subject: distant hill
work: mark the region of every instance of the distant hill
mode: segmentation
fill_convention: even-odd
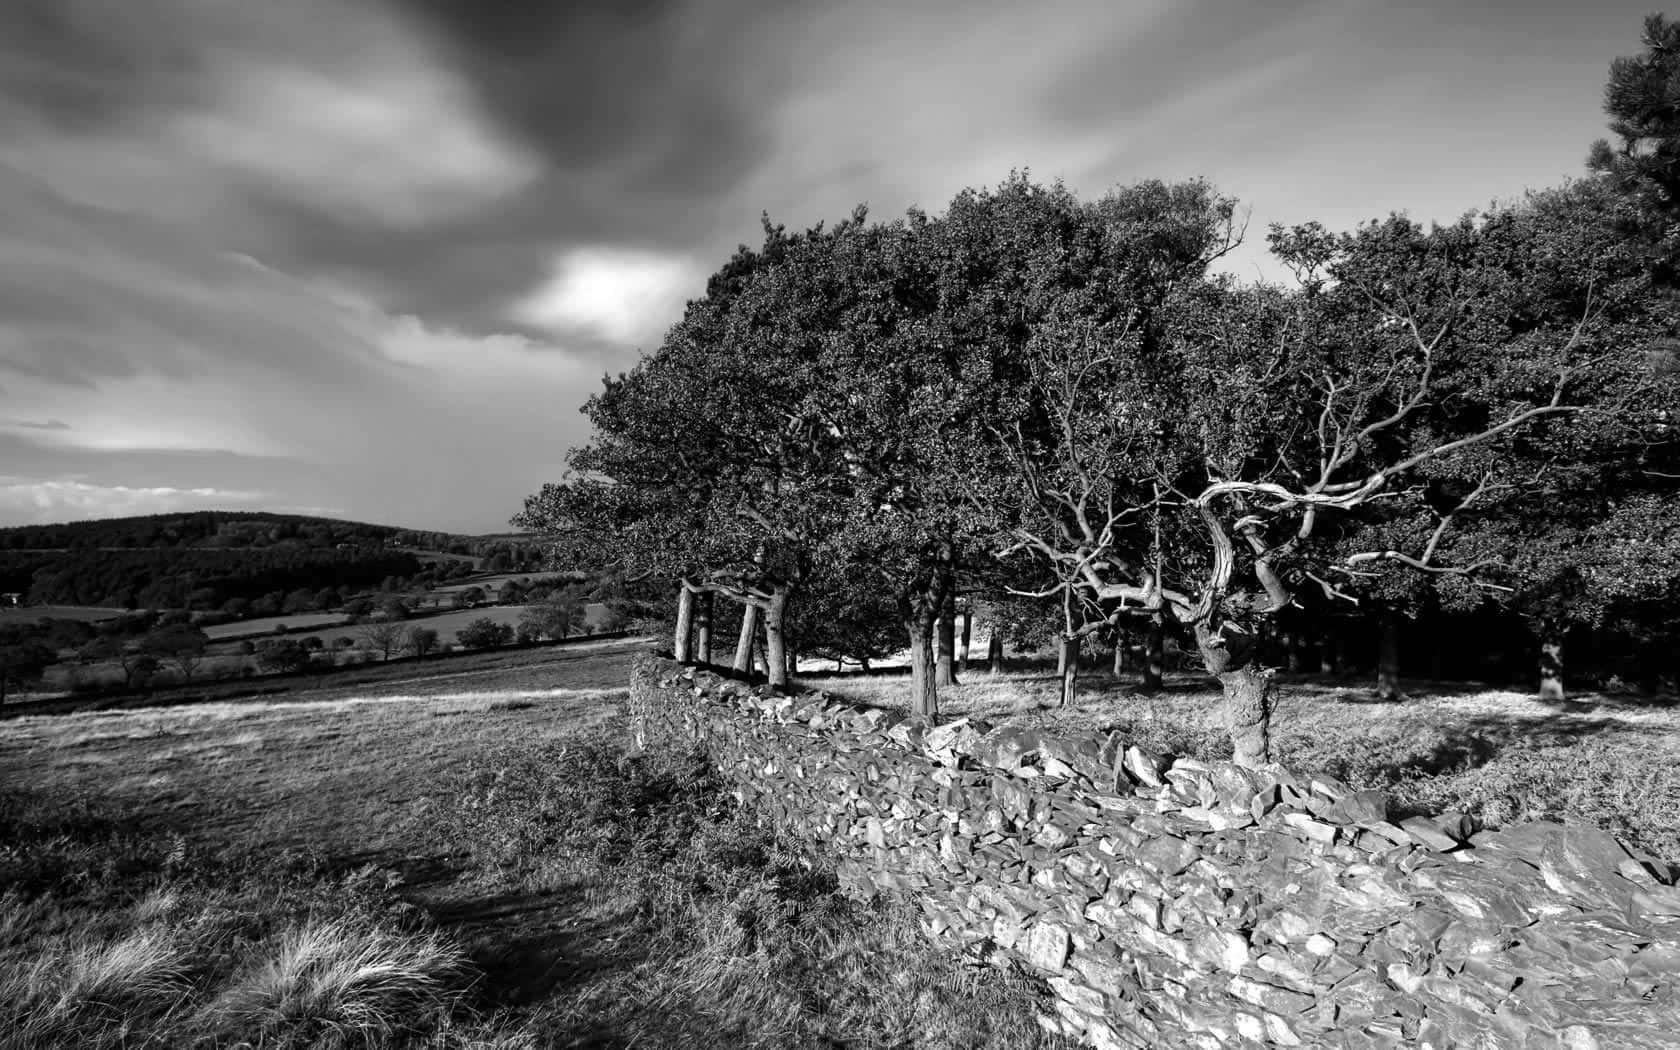
[[[324,590],[350,591],[409,582],[427,571],[427,566],[453,557],[490,571],[531,571],[542,567],[543,544],[528,536],[479,537],[317,517],[245,511],[200,511],[0,528],[0,593],[16,593],[31,605],[54,603],[126,607],[218,609],[232,601],[302,604],[304,590],[315,592],[318,603],[330,600]]]
[[[394,527],[316,517],[243,511],[203,511],[0,528],[0,550],[55,550],[97,548],[128,549],[266,547],[289,541],[316,548],[346,543],[357,546],[400,544],[396,537],[417,532]],[[450,537],[451,542],[470,538]]]

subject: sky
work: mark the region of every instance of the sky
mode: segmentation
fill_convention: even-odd
[[[937,214],[961,188],[996,185],[1017,168],[1090,197],[1141,179],[1205,177],[1244,204],[1249,238],[1223,265],[1244,278],[1280,278],[1263,251],[1268,224],[1316,220],[1338,230],[1397,211],[1438,221],[1580,175],[1589,142],[1603,135],[1602,88],[1613,57],[1636,52],[1646,4],[1569,0],[1041,0],[1037,3],[759,0],[8,0],[0,8],[0,526],[208,508],[282,511],[460,532],[504,531],[526,496],[562,475],[567,450],[589,439],[582,402],[659,340],[738,243],[759,243],[761,214],[794,228],[843,217],[859,202],[884,219],[916,206]]]

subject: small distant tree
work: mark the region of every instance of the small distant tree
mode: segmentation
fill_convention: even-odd
[[[383,599],[379,604],[377,614],[382,618],[388,620],[403,620],[410,616],[412,611],[408,599],[400,596],[394,596]]]
[[[319,636],[307,636],[300,641],[304,648],[310,651],[316,651],[323,650],[325,646],[324,640]]]
[[[418,657],[423,657],[434,651],[437,647],[439,639],[438,631],[420,625],[409,628],[405,636],[405,648]]]
[[[464,648],[475,649],[492,648],[509,644],[514,638],[514,629],[511,624],[499,623],[487,617],[482,617],[473,621],[457,632],[457,640]]]
[[[558,592],[545,601],[528,606],[521,615],[520,628],[531,627],[531,633],[557,640],[562,640],[568,637],[582,625],[585,614],[584,604],[575,596],[564,592]]]
[[[483,588],[478,586],[472,586],[456,593],[453,599],[453,603],[456,608],[470,608],[478,606],[486,600],[487,596]]]
[[[28,628],[11,626],[0,629],[0,704],[4,703],[9,685],[19,685],[38,679],[47,666],[57,662],[57,653],[32,636]]]
[[[140,648],[160,661],[172,663],[184,681],[190,682],[205,657],[209,643],[209,638],[202,629],[184,624],[173,624],[154,631],[143,639]]]
[[[264,670],[282,673],[298,670],[308,664],[310,657],[308,649],[301,643],[293,639],[283,639],[268,646],[257,658],[258,665]]]
[[[369,650],[380,653],[382,660],[388,660],[392,652],[398,650],[403,643],[404,629],[400,621],[386,620],[378,620],[362,625],[358,630],[358,636]]]
[[[515,580],[507,580],[497,591],[497,603],[501,605],[516,605],[526,600],[525,590]]]
[[[128,647],[123,650],[120,659],[120,664],[124,677],[124,685],[125,689],[144,688],[160,668],[160,661],[156,656],[137,647]]]

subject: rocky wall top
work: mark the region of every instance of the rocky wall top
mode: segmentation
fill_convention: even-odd
[[[932,728],[894,712],[848,706],[819,693],[789,696],[647,656],[634,668],[631,701],[639,737],[650,747],[694,742],[705,749],[741,797],[784,831],[833,857],[844,884],[861,893],[897,892],[918,900],[929,932],[987,958],[1018,960],[1048,978],[1057,1011],[1045,1023],[1100,1047],[1680,1047],[1680,870],[1630,850],[1597,827],[1539,822],[1483,831],[1458,814],[1393,819],[1387,798],[1326,778],[1159,756],[1111,735],[1067,735],[960,720]]]

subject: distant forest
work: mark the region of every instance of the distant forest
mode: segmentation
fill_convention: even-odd
[[[322,518],[265,513],[206,511],[0,529],[0,593],[17,594],[26,605],[67,604],[139,608],[220,610],[232,603],[243,615],[301,605],[298,592],[346,592],[427,581],[427,577],[457,575],[468,566],[463,562],[452,570],[426,567],[438,553],[481,561],[488,571],[530,571],[542,567],[542,544],[510,536],[476,537]]]

